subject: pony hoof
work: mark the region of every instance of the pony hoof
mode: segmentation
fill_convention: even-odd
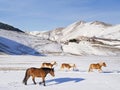
[[[42,84],[42,82],[39,82],[39,84]]]

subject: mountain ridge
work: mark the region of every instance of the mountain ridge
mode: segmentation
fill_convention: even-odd
[[[24,33],[25,32],[21,30],[10,25],[0,22],[0,29],[11,31],[15,31]]]
[[[107,56],[112,55],[120,55],[120,25],[113,25],[107,24],[103,22],[93,21],[95,22],[88,22],[80,21],[78,22],[74,22],[73,24],[66,26],[68,27],[56,28],[55,30],[40,32],[39,31],[31,32],[19,33],[14,31],[4,30],[0,30],[0,46],[1,44],[0,50],[1,54],[4,49],[5,53],[9,52],[14,51],[13,53],[26,54],[35,55],[39,53],[39,54],[44,55],[50,55],[48,54],[57,55],[99,55]],[[9,40],[11,40],[15,42],[17,43],[11,43],[13,42],[8,43],[8,41]],[[2,42],[2,38],[5,38],[4,41],[4,43]],[[8,48],[9,46],[9,50]]]
[[[49,37],[50,40],[57,41],[58,37],[60,39],[58,40],[66,41],[68,38],[68,40],[74,38],[81,36],[87,36],[91,37],[95,36],[100,37],[100,36],[102,37],[104,33],[105,32],[106,32],[105,34],[111,33],[115,31],[118,31],[115,33],[119,32],[120,25],[113,25],[105,23],[100,21],[88,22],[82,21],[80,21],[76,22],[67,26],[60,30],[55,29],[50,31],[44,32],[46,33],[42,33],[38,32],[40,33],[39,35],[36,31],[36,35],[33,30],[33,32],[30,32],[30,34],[34,33],[34,35],[41,36],[41,38],[43,34],[45,37],[45,34],[47,39]],[[75,34],[73,35],[75,36],[72,35],[75,31],[77,33]],[[108,38],[110,37],[105,37],[104,35],[104,38]],[[54,38],[55,40],[52,39]],[[58,33],[59,31],[59,35]],[[61,35],[63,36],[60,36]],[[111,38],[112,40],[112,37]]]
[[[120,25],[113,25],[98,21],[91,22],[79,21],[71,24],[61,30],[57,30],[57,29],[49,31],[44,33],[38,34],[37,35],[35,34],[33,35],[40,37],[45,37],[43,38],[58,42],[59,43],[62,45],[63,52],[72,54],[77,55],[118,55],[120,52]],[[59,35],[58,33],[59,31]]]

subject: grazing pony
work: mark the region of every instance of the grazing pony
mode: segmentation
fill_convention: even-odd
[[[104,62],[99,62],[101,63],[91,64],[90,64],[88,72],[90,72],[94,70],[92,69],[97,69],[100,73],[102,71],[101,67],[102,69],[102,66],[106,67],[106,63]]]
[[[76,67],[76,65],[74,64],[62,63],[61,65],[61,69],[65,69],[65,68],[69,70],[72,68],[73,68],[73,71]]]
[[[45,63],[47,62],[42,63],[42,66],[40,67],[46,67],[51,68],[55,65],[58,64],[54,61],[50,63]]]
[[[36,84],[35,79],[35,77],[41,77],[42,78],[42,82],[40,82],[41,85],[43,82],[44,87],[45,85],[45,78],[48,73],[52,74],[51,75],[51,76],[55,76],[54,71],[54,69],[50,68],[37,68],[31,67],[33,68],[28,68],[26,71],[25,76],[23,80],[23,82],[26,86],[27,85],[27,81],[31,75],[32,77],[32,81],[33,79],[34,84]]]

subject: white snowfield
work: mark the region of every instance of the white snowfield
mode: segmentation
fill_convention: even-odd
[[[4,55],[0,55],[0,90],[120,90],[120,57],[118,56],[47,56],[43,57],[39,56],[20,56]],[[37,85],[34,85],[31,78],[29,78],[28,83],[28,85],[24,85],[22,82],[23,78],[24,78],[26,69],[30,67],[35,67],[39,68],[40,67],[42,62],[50,62],[52,61],[56,61],[58,65],[54,66],[55,72],[55,77],[53,77],[49,74],[47,75],[46,80],[46,86],[40,85],[39,86],[39,82],[42,80],[40,78],[36,78]],[[107,65],[107,67],[103,67],[102,70],[104,71],[100,73],[95,70],[93,71],[95,72],[88,72],[89,65],[92,63],[97,63],[100,61],[104,61]],[[73,71],[72,68],[70,71],[66,70],[60,70],[60,67],[62,63],[72,63],[76,64],[77,68],[77,69]]]

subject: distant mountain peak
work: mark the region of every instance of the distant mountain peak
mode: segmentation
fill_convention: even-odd
[[[75,23],[76,25],[76,26],[87,23],[84,21],[79,21]]]
[[[95,21],[90,24],[98,25],[101,25],[107,27],[111,26],[113,25],[103,22],[99,21]]]
[[[59,28],[55,28],[55,30],[62,30],[66,28],[64,27],[57,27]]]

